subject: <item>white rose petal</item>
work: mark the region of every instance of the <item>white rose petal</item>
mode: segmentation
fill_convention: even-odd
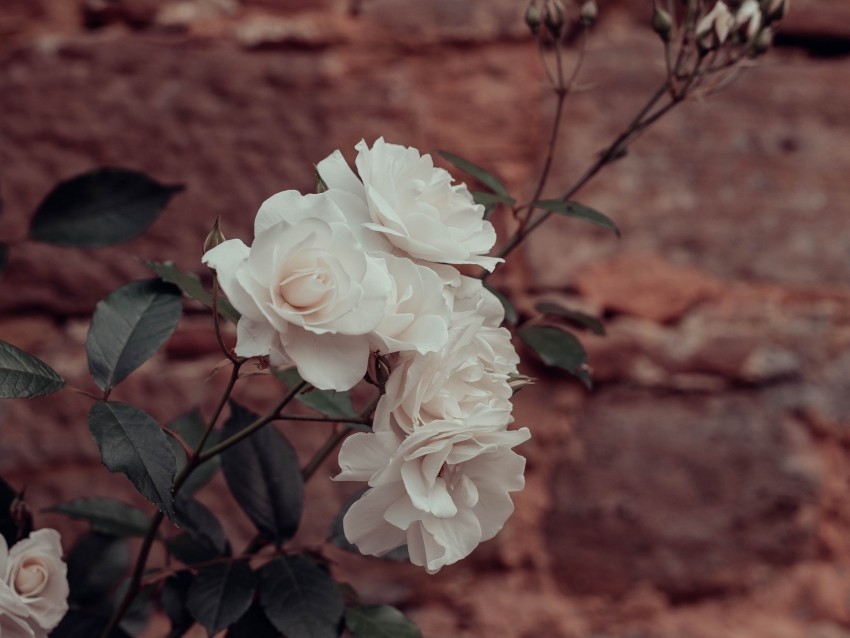
[[[215,270],[222,288],[234,306],[242,315],[237,330],[236,354],[247,357],[268,355],[273,365],[295,364],[303,378],[320,389],[348,390],[365,375],[368,362],[370,333],[383,321],[392,282],[384,261],[368,254],[335,204],[325,194],[304,196],[288,190],[264,202],[256,221],[257,235],[250,249],[239,240],[229,240],[205,253],[203,261]]]
[[[502,527],[514,509],[509,493],[523,488],[525,459],[510,449],[530,438],[527,429],[511,431],[482,422],[431,421],[406,437],[394,432],[358,433],[347,439],[340,450],[339,463],[343,470],[336,480],[368,480],[371,489],[348,510],[343,521],[345,536],[365,554],[382,555],[406,542],[412,563],[424,566],[432,573],[467,556],[480,542],[492,538]]]
[[[0,627],[8,631],[10,636],[35,636],[40,638],[57,626],[68,610],[69,585],[67,579],[67,566],[62,560],[62,551],[59,533],[51,529],[41,529],[31,533],[29,537],[18,542],[8,552],[5,540],[0,537],[0,572],[5,576],[0,584],[0,617],[7,616],[6,620]]]

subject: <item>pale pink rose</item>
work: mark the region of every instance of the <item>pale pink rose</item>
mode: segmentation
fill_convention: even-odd
[[[338,192],[358,197],[364,204],[350,208],[354,211],[354,223],[362,223],[362,210],[367,210],[370,218],[365,227],[384,236],[396,253],[427,262],[455,264],[476,264],[491,270],[502,260],[487,256],[497,238],[492,224],[483,218],[484,207],[475,204],[465,184],[453,184],[451,174],[435,166],[429,154],[421,155],[417,149],[387,143],[380,137],[370,149],[364,140],[357,144],[358,155],[355,162],[359,174],[358,178],[338,151],[318,164],[317,169],[333,198]]]
[[[369,335],[383,320],[391,284],[385,262],[367,254],[359,239],[334,203],[324,194],[303,196],[290,191],[276,196],[265,203],[257,216],[255,241],[250,248],[238,239],[226,241],[206,253],[202,260],[215,270],[222,289],[242,316],[237,326],[236,354],[247,357],[268,355],[273,366],[294,363],[302,377],[317,388],[343,390],[353,387],[366,373],[370,349]]]
[[[454,314],[446,345],[436,352],[425,354],[410,352],[399,353],[390,359],[392,370],[385,386],[385,391],[376,408],[374,430],[395,430],[410,434],[417,428],[434,420],[465,421],[473,417],[492,423],[506,423],[510,421],[512,389],[509,384],[509,376],[515,372],[519,360],[506,329],[490,326],[486,315],[473,309]]]
[[[31,533],[29,537],[18,542],[8,551],[5,540],[0,537],[0,571],[3,575],[0,591],[0,615],[8,617],[0,626],[1,636],[14,636],[43,638],[59,623],[67,611],[69,589],[66,564],[62,561],[62,551],[59,533],[51,529],[41,529]]]
[[[474,422],[431,421],[406,437],[392,431],[356,434],[346,439],[340,451],[339,462],[342,471],[334,480],[368,481],[370,488],[346,513],[343,523],[346,538],[365,554],[381,556],[402,545],[407,545],[411,561],[432,573],[469,555],[478,544],[496,536],[514,509],[509,493],[523,489],[525,459],[510,449],[530,438],[527,428],[515,431]]]

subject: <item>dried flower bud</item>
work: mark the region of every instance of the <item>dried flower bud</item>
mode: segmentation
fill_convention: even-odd
[[[531,385],[535,383],[535,379],[519,373],[513,372],[508,375],[508,384],[511,388],[514,394],[526,386]]]
[[[544,23],[554,38],[560,38],[564,22],[564,8],[561,0],[546,0]]]
[[[745,0],[735,14],[735,28],[745,36],[747,42],[753,42],[762,27],[762,14],[757,0]]]
[[[762,14],[767,22],[775,21],[783,18],[787,13],[789,8],[790,0],[761,0],[760,5]]]
[[[205,253],[219,245],[225,241],[225,238],[220,228],[220,217],[217,217],[212,229],[205,239],[203,246],[203,252]]]
[[[673,22],[671,15],[656,4],[652,19],[652,28],[661,38],[664,42],[668,42],[670,39],[672,30]]]
[[[598,17],[598,8],[595,0],[587,0],[582,6],[580,10],[580,17],[585,26],[590,26],[595,23]]]
[[[698,23],[696,29],[696,38],[701,47],[706,50],[710,50],[721,46],[727,39],[731,30],[735,25],[735,19],[726,4],[721,0],[715,4],[710,12],[705,15]]]
[[[541,21],[541,17],[540,10],[536,2],[531,2],[526,10],[525,21],[531,32],[535,37],[539,32]]]
[[[766,52],[772,44],[773,38],[773,32],[770,27],[766,27],[761,30],[753,41],[751,47],[751,56],[754,57],[758,56]]]

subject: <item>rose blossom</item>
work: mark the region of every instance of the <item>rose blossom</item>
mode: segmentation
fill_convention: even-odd
[[[396,430],[354,434],[346,439],[339,453],[340,474],[334,480],[368,481],[370,488],[346,513],[343,523],[346,538],[357,546],[362,553],[380,556],[406,543],[411,561],[432,573],[467,556],[479,543],[495,536],[514,509],[509,493],[523,488],[525,459],[510,449],[531,437],[526,427],[516,431],[476,422],[431,421],[404,438]]]
[[[41,529],[31,533],[28,538],[18,542],[9,550],[4,539],[0,536],[0,573],[2,580],[0,587],[0,627],[5,633],[1,635],[43,638],[57,625],[68,610],[67,600],[69,592],[66,564],[62,560],[62,551],[59,533],[51,529]]]
[[[374,422],[375,430],[397,429],[410,434],[419,426],[434,420],[452,420],[463,421],[474,416],[495,423],[507,423],[510,419],[512,389],[508,383],[509,375],[515,372],[519,360],[507,330],[492,325],[501,315],[501,305],[494,306],[490,293],[483,289],[480,295],[456,300],[456,307],[469,307],[454,314],[445,346],[438,351],[422,355],[414,352],[403,352],[391,359],[392,371],[385,385],[385,393],[377,404]]]
[[[238,323],[236,354],[247,357],[268,355],[274,366],[293,362],[304,379],[320,389],[348,390],[362,378],[367,368],[370,347],[369,334],[383,321],[391,283],[385,262],[369,255],[339,209],[325,194],[303,196],[292,190],[272,197],[261,208],[255,223],[255,240],[250,249],[239,239],[228,240],[205,253],[203,261],[215,270],[222,288],[234,306],[242,315]]]
[[[362,140],[356,146],[358,154],[355,162],[360,178],[355,175],[338,150],[317,165],[317,170],[334,198],[338,192],[356,196],[364,202],[370,218],[365,227],[384,236],[395,248],[397,253],[428,262],[458,264],[477,264],[491,271],[501,259],[485,256],[495,243],[496,235],[491,223],[483,219],[484,206],[475,204],[465,184],[452,184],[452,176],[443,169],[435,167],[430,154],[421,155],[417,149],[387,143],[380,137],[371,148]]]

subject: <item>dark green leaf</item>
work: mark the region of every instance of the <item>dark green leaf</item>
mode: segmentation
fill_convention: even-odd
[[[576,202],[565,202],[561,200],[542,200],[532,203],[534,207],[587,221],[593,224],[613,232],[619,237],[621,233],[619,229],[610,218],[599,212]]]
[[[350,391],[340,392],[329,390],[321,390],[310,388],[301,392],[296,396],[296,400],[325,416],[342,420],[357,417],[357,413],[353,408]],[[289,388],[294,388],[303,381],[295,367],[287,369],[275,371],[275,375]]]
[[[277,629],[287,636],[302,638],[336,638],[339,634],[339,626],[343,611],[343,599],[336,584],[325,571],[304,556],[284,556],[267,563],[260,571],[260,600],[268,618]]]
[[[64,379],[44,362],[30,354],[4,341],[0,341],[0,398],[30,398],[50,394],[63,388],[65,384]]]
[[[150,585],[143,588],[134,598],[132,602],[122,618],[119,625],[121,629],[131,636],[141,636],[149,621],[152,610],[152,596],[157,585]],[[113,609],[121,604],[127,592],[129,585],[129,578],[121,584],[113,597]]]
[[[538,302],[535,306],[536,310],[545,315],[560,317],[568,321],[576,327],[588,329],[598,335],[605,335],[605,330],[603,324],[598,318],[583,312],[569,309],[564,307],[557,303],[544,301],[545,302]]]
[[[345,609],[345,621],[354,638],[421,638],[421,633],[414,623],[405,617],[399,610],[387,605],[366,605],[353,608]]]
[[[8,245],[0,243],[0,275],[1,277],[7,265],[8,259]]]
[[[87,349],[89,369],[98,387],[105,391],[114,387],[154,354],[168,339],[176,327],[182,311],[182,303],[179,289],[174,285],[154,279],[131,282],[118,289],[97,304],[87,339]]]
[[[143,173],[117,168],[105,168],[89,172],[58,184],[38,207],[29,229],[30,239],[62,246],[94,247],[111,245],[131,239],[141,234],[151,225],[174,195],[182,190],[183,186],[167,186],[157,183]]]
[[[107,534],[92,532],[80,537],[68,557],[67,564],[68,570],[67,575],[70,588],[69,603],[83,607],[98,605],[107,599],[127,572],[130,560],[130,552],[126,539]]]
[[[49,634],[50,638],[95,638],[101,636],[109,624],[108,616],[97,613],[71,609],[64,617],[58,626]],[[110,631],[109,638],[131,638],[124,630],[117,628]]]
[[[521,339],[538,354],[543,362],[548,365],[562,368],[578,378],[590,389],[591,381],[587,365],[587,359],[585,350],[579,341],[574,335],[559,328],[546,326],[533,326],[520,329],[518,333]]]
[[[173,506],[172,483],[176,469],[176,462],[171,448],[162,429],[148,414],[134,407],[122,403],[98,401],[93,405],[89,414],[89,429],[97,445],[104,464],[110,471],[124,474],[142,495],[152,502],[173,521],[175,520]]]
[[[513,205],[516,201],[509,194],[507,190],[497,178],[481,167],[458,156],[445,151],[438,151],[441,156],[458,168],[466,172],[488,187],[495,193],[504,197],[503,201],[509,205]]]
[[[94,531],[119,536],[145,536],[150,524],[150,520],[146,514],[138,509],[116,500],[105,498],[93,497],[95,498],[81,498],[49,508],[47,511],[58,512],[74,519],[88,521]]]
[[[256,575],[245,562],[235,561],[227,563],[213,565],[203,568],[197,575],[188,590],[188,608],[197,621],[203,625],[211,635],[236,622],[248,609],[254,596],[256,585]]]
[[[184,273],[178,270],[174,264],[170,262],[145,262],[147,266],[163,280],[178,286],[186,296],[199,302],[212,309],[212,294],[205,289],[197,275],[193,273]],[[239,320],[240,314],[225,297],[220,296],[217,305],[219,315],[234,322]]]
[[[354,503],[362,497],[369,488],[367,487],[357,491],[342,506],[335,517],[332,523],[328,541],[337,547],[345,551],[359,555],[363,555],[356,546],[348,541],[345,535],[343,527],[343,520],[347,512]],[[380,559],[398,562],[409,562],[409,553],[406,545],[403,545],[379,557]]]
[[[511,325],[516,325],[518,321],[518,314],[515,307],[506,296],[499,291],[485,283],[484,282],[484,287],[496,297],[503,306],[505,313],[505,322]]]
[[[226,638],[280,638],[281,634],[271,623],[260,605],[255,602],[236,624],[231,626],[226,634]]]
[[[164,542],[168,551],[175,559],[188,566],[196,565],[220,558],[220,554],[206,541],[200,540],[193,535],[189,533],[184,532],[169,538]]]
[[[197,500],[186,495],[181,492],[175,500],[175,509],[177,517],[185,531],[198,541],[205,543],[219,556],[225,556],[230,555],[231,549],[222,526],[212,512]]]
[[[289,540],[295,534],[300,521],[303,498],[303,482],[296,453],[282,434],[272,426],[267,425],[221,454],[223,472],[227,483],[236,501],[263,535],[279,544]],[[257,415],[236,403],[231,401],[231,414],[222,431],[222,438],[226,439],[242,430],[253,421],[257,419]]]
[[[179,434],[186,444],[192,449],[196,449],[206,429],[206,425],[199,411],[196,409],[177,418],[168,425],[168,429]],[[181,494],[192,495],[209,482],[220,468],[220,458],[215,456],[198,466],[184,483],[180,490]],[[169,437],[177,460],[177,467],[178,473],[185,466],[186,460],[185,452],[176,439]],[[219,439],[217,431],[212,431],[204,446],[205,450],[217,443]]]
[[[195,622],[187,607],[188,593],[194,578],[189,570],[182,570],[168,577],[164,584],[160,599],[163,610],[171,621],[172,629],[167,638],[177,638],[184,635]]]
[[[19,540],[28,537],[33,527],[32,513],[22,494],[18,492],[0,477],[0,534],[6,540],[7,546],[11,547]]]

